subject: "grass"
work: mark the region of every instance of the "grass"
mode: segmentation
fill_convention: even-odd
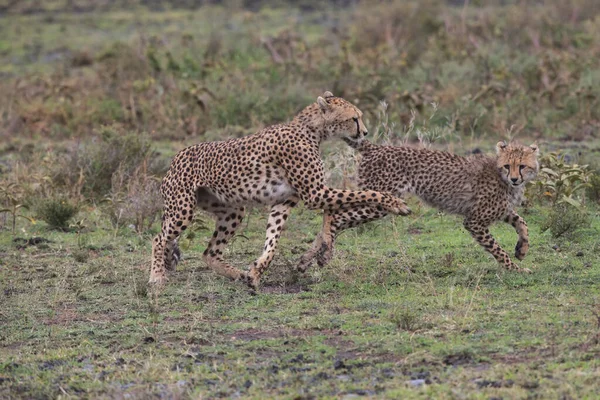
[[[0,211],[0,244],[0,397],[5,398],[345,398],[595,398],[600,390],[600,288],[598,173],[600,9],[594,0],[450,2],[423,1],[355,2],[345,7],[305,0],[292,7],[285,1],[230,2],[188,9],[189,1],[143,2],[132,8],[118,2],[76,1],[0,2],[0,112]],[[247,135],[268,124],[285,121],[327,89],[359,105],[374,139],[383,142],[422,141],[461,154],[490,151],[499,139],[539,143],[542,155],[557,152],[561,165],[545,164],[566,182],[558,189],[552,173],[528,197],[530,205],[520,212],[530,226],[531,251],[521,265],[534,271],[528,276],[505,271],[472,240],[457,217],[443,215],[411,198],[412,216],[384,219],[344,233],[338,240],[334,260],[324,268],[313,267],[304,275],[294,272],[294,264],[320,229],[320,214],[299,207],[293,212],[276,256],[257,294],[206,269],[200,257],[212,232],[199,220],[191,240],[181,240],[185,258],[159,297],[147,288],[151,237],[159,230],[157,185],[173,155],[188,144]],[[248,267],[263,246],[267,210],[254,209],[225,256],[237,266]],[[53,231],[43,221],[29,222],[40,199],[64,197],[80,209],[66,231]],[[355,169],[352,153],[343,143],[324,145],[323,155],[331,186],[347,185]],[[581,204],[587,225],[562,219],[541,197]],[[511,226],[497,224],[491,232],[511,254],[517,238]],[[573,164],[589,165],[589,170],[571,178]],[[570,229],[555,239],[552,232],[562,224]]]
[[[90,257],[83,263],[75,259],[82,244],[75,233],[48,232],[43,228],[24,227],[27,236],[44,235],[51,243],[17,250],[8,233],[0,235],[2,297],[0,394],[10,397],[104,396],[115,397],[232,397],[334,398],[352,394],[386,398],[407,397],[453,398],[455,393],[471,398],[507,397],[512,398],[568,396],[574,398],[593,397],[598,389],[598,327],[600,247],[597,242],[598,217],[576,243],[541,234],[539,209],[534,209],[525,217],[530,225],[532,248],[523,265],[535,271],[529,276],[502,271],[472,240],[456,218],[423,208],[408,218],[387,219],[345,234],[338,240],[337,255],[329,266],[300,275],[292,271],[293,262],[319,228],[319,216],[302,208],[293,213],[276,258],[257,295],[206,270],[199,259],[209,232],[194,240],[184,260],[159,298],[148,295],[145,286],[150,249],[149,239],[124,230],[116,239],[108,232],[91,232],[85,241]],[[248,226],[232,245],[228,257],[240,266],[249,265],[261,247],[265,214],[257,211],[250,215]],[[510,226],[497,225],[493,232],[507,249],[514,244],[516,237]]]

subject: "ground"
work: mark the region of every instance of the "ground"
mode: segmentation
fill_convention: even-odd
[[[207,271],[200,258],[208,231],[196,238],[164,292],[157,298],[148,297],[145,288],[149,258],[149,241],[133,234],[116,239],[108,232],[94,232],[87,245],[91,257],[84,264],[74,260],[73,252],[78,249],[76,234],[28,230],[27,236],[43,236],[51,242],[17,248],[10,234],[0,236],[2,290],[0,394],[10,397],[100,396],[144,398],[151,394],[167,397],[330,398],[365,396],[416,398],[514,398],[549,397],[580,398],[597,394],[600,371],[598,359],[600,331],[599,309],[600,245],[597,239],[598,220],[575,241],[553,239],[539,230],[540,211],[535,208],[523,213],[531,229],[531,254],[521,263],[535,271],[530,275],[505,272],[475,244],[457,219],[413,203],[414,215],[386,219],[340,237],[336,259],[329,266],[300,275],[293,272],[293,262],[308,245],[321,220],[315,212],[302,209],[294,211],[282,241],[281,249],[258,294]],[[229,257],[242,267],[250,264],[263,237],[264,213],[253,212],[244,233],[231,246]],[[493,230],[501,243],[512,246],[517,237],[509,226],[497,225]]]

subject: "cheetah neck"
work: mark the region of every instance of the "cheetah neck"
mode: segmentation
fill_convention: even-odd
[[[317,104],[311,104],[303,110],[290,122],[290,126],[299,127],[299,131],[305,134],[319,144],[330,136],[324,127],[324,119],[320,110]]]
[[[512,187],[508,184],[508,190],[510,202],[513,206],[519,206],[522,201],[523,201],[524,193],[524,184],[523,184],[516,187]]]

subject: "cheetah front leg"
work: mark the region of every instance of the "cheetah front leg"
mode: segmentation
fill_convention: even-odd
[[[520,267],[511,260],[507,252],[503,250],[491,234],[487,226],[477,221],[465,219],[464,224],[465,227],[470,233],[476,241],[500,263],[509,270],[514,270],[520,272],[524,272],[531,273],[529,269]]]
[[[260,277],[268,267],[274,256],[281,234],[292,208],[297,205],[299,198],[293,197],[287,200],[283,203],[272,206],[267,223],[266,238],[262,254],[253,264],[248,273],[248,278],[247,282],[250,287],[255,289],[259,286]]]
[[[523,218],[519,216],[516,212],[512,211],[510,214],[505,217],[504,221],[512,225],[515,229],[517,233],[519,238],[515,248],[515,257],[520,260],[524,259],[529,249],[528,227],[526,223]]]

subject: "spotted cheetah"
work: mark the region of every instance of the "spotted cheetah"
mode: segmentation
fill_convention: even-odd
[[[349,143],[362,154],[358,174],[361,188],[393,193],[401,195],[408,192],[416,195],[429,204],[447,212],[464,216],[464,226],[479,244],[507,269],[525,272],[532,271],[517,266],[491,235],[488,228],[495,221],[501,220],[514,226],[519,238],[515,250],[515,257],[521,261],[529,250],[528,230],[525,221],[513,209],[521,203],[525,184],[535,178],[539,169],[538,161],[539,151],[537,145],[525,146],[500,142],[496,145],[497,157],[481,155],[464,157],[440,151],[402,146],[385,146],[373,144],[365,140],[359,143]],[[310,249],[301,258],[296,268],[303,273],[315,259],[319,265],[324,265],[331,259],[335,238],[342,230],[381,218],[387,214],[385,210],[368,205],[356,205],[325,212],[322,230]]]
[[[323,167],[319,151],[321,141],[339,136],[352,145],[361,142],[367,133],[360,110],[348,101],[326,92],[316,102],[308,106],[287,124],[270,126],[253,135],[226,141],[200,143],[184,149],[175,156],[160,188],[164,203],[161,232],[154,238],[149,283],[162,285],[166,279],[166,270],[174,270],[180,258],[177,238],[191,223],[195,209],[200,208],[216,216],[216,228],[203,256],[204,262],[217,273],[235,280],[242,280],[255,289],[258,285],[260,277],[272,260],[282,230],[292,208],[301,200],[311,209],[335,210],[343,206],[376,204],[390,213],[406,215],[410,212],[402,200],[391,195],[369,190],[361,191],[338,190],[325,186]],[[222,258],[225,247],[240,226],[246,210],[246,205],[259,204],[271,206],[267,224],[266,239],[262,254],[253,264],[248,272],[242,271],[226,263]]]

